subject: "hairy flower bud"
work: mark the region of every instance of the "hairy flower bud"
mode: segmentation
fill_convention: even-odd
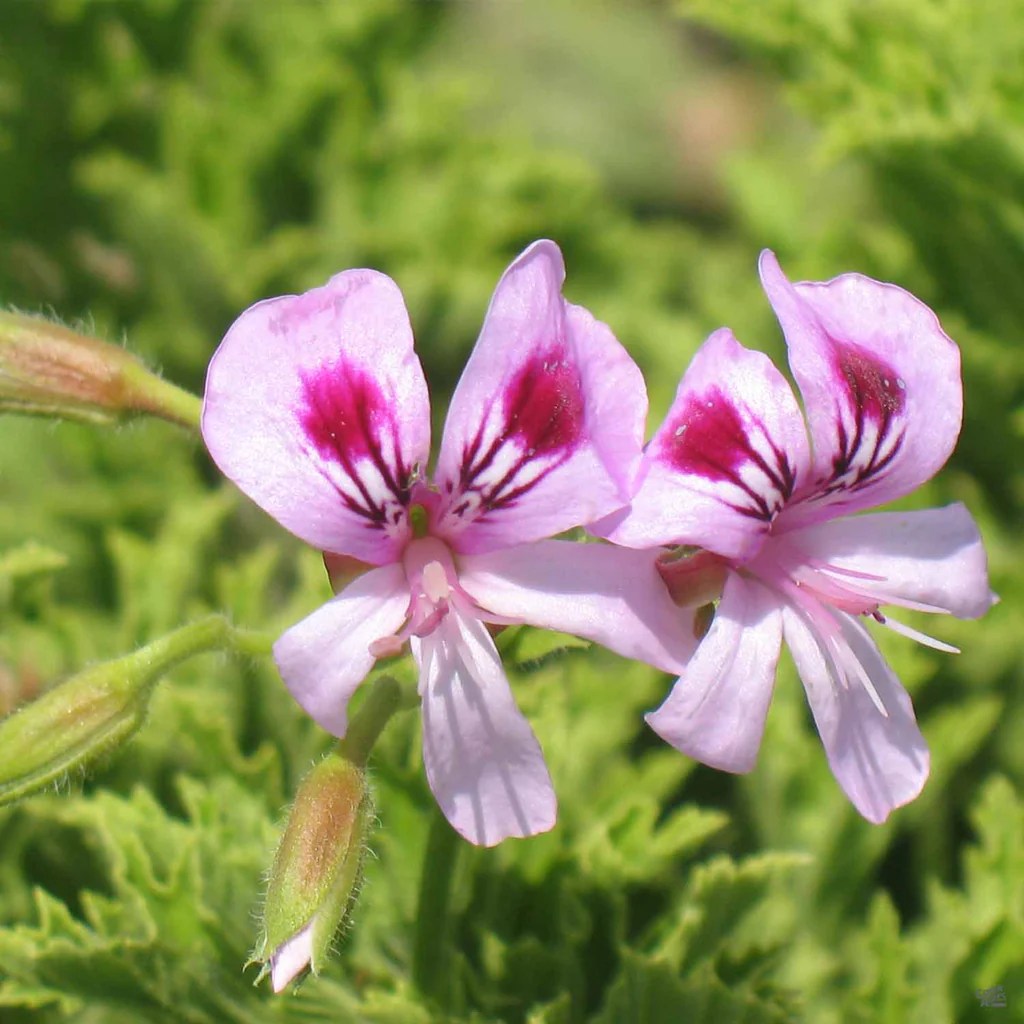
[[[182,660],[202,651],[224,646],[228,628],[224,619],[213,616],[181,628],[127,656],[86,668],[0,721],[0,805],[33,794],[85,766],[130,738],[144,722],[155,681]]]
[[[98,424],[111,424],[145,412],[186,425],[195,425],[198,418],[198,400],[148,370],[139,359],[120,347],[79,333],[41,317],[0,311],[0,411],[60,417]]]
[[[358,886],[365,839],[372,806],[364,770],[340,754],[332,753],[315,766],[300,786],[274,861],[264,910],[263,932],[253,959],[269,967],[274,992],[280,992],[306,968],[317,974],[329,950],[331,941],[346,918]]]

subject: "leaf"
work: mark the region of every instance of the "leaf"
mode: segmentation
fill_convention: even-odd
[[[502,630],[497,639],[497,645],[504,664],[526,672],[536,670],[549,660],[568,651],[585,650],[590,646],[590,642],[568,634],[526,626],[513,626]]]
[[[681,980],[666,961],[626,952],[620,975],[611,987],[602,1012],[592,1019],[592,1024],[702,1024],[784,1024],[798,1020],[784,1005],[756,996],[744,986],[727,987],[706,965],[685,980]]]
[[[69,561],[64,554],[33,541],[29,541],[14,548],[0,552],[0,579],[11,582],[33,576],[55,572],[65,567]]]

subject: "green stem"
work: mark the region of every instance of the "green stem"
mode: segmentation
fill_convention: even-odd
[[[422,867],[415,929],[412,968],[412,982],[423,995],[434,998],[444,1007],[451,998],[452,980],[450,976],[451,926],[449,914],[452,884],[461,845],[457,834],[435,808],[431,821]]]
[[[162,672],[193,655],[216,649],[228,649],[237,654],[252,656],[263,656],[271,654],[273,641],[269,635],[258,631],[237,629],[222,614],[212,614],[175,630],[127,657],[162,665]]]
[[[140,364],[136,370],[135,366],[124,369],[123,377],[130,390],[132,406],[138,411],[156,416],[198,432],[200,425],[202,402],[200,398],[151,372]]]
[[[231,628],[228,639],[230,647],[234,653],[254,657],[266,657],[272,654],[274,639],[271,635],[259,631]]]
[[[368,694],[356,713],[349,722],[345,737],[338,743],[338,753],[360,767],[365,766],[373,746],[386,725],[403,704],[403,697],[401,685],[391,676],[381,675],[374,682]]]

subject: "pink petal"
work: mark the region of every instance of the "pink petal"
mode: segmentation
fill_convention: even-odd
[[[874,596],[882,604],[928,605],[963,618],[978,618],[994,603],[989,585],[986,556],[976,524],[964,505],[957,503],[946,507],[919,511],[878,513],[839,519],[794,531],[787,536],[803,551],[826,566],[834,567],[834,579]]]
[[[411,638],[412,653],[420,667],[424,761],[430,787],[449,822],[468,842],[490,847],[509,837],[523,837],[550,830],[556,821],[556,799],[541,749],[529,725],[516,706],[495,647],[483,623],[451,611],[436,630],[423,639]]]
[[[409,593],[402,565],[395,564],[370,570],[302,621],[285,632],[274,645],[274,656],[284,682],[299,704],[322,727],[337,736],[343,736],[347,728],[347,703],[376,660],[369,650],[370,643],[397,631],[407,616]]]
[[[560,291],[565,274],[561,253],[553,242],[539,240],[512,263],[497,286],[479,338],[450,404],[436,475],[443,499],[435,529],[459,550],[477,552],[543,538],[592,521],[623,505],[639,460],[647,403],[642,374],[608,328],[582,308],[565,303]]]
[[[772,523],[804,475],[809,456],[805,425],[791,389],[766,355],[743,348],[727,328],[713,332],[695,356],[681,382],[673,406],[646,451],[641,470],[641,484],[632,501],[631,510],[608,535],[614,542],[638,548],[674,542],[696,545],[738,560],[755,554]]]
[[[459,584],[485,610],[513,620],[565,632],[595,641],[623,656],[647,662],[664,671],[679,675],[696,646],[692,611],[675,607],[655,566],[658,550],[638,551],[595,543],[585,544],[554,540],[542,541],[478,555],[460,557]]]
[[[942,330],[932,310],[901,288],[849,273],[824,283],[789,283],[771,252],[763,252],[759,263],[762,283],[786,336],[791,367],[802,391],[814,448],[814,475],[802,492],[807,504],[798,513],[807,520],[835,514],[876,506],[907,494],[934,475],[947,460],[957,440],[963,415],[959,349]]]
[[[778,599],[767,589],[734,573],[730,575],[711,628],[681,678],[677,681],[665,702],[645,719],[661,737],[688,756],[718,769],[739,773],[750,771],[755,763],[774,686],[775,675],[780,652],[782,631]]]
[[[312,951],[313,924],[309,923],[293,936],[278,947],[270,957],[272,988],[275,993],[280,993],[303,971],[310,966]]]
[[[785,607],[783,614],[784,635],[803,683],[834,776],[861,816],[878,825],[885,821],[892,810],[911,801],[920,793],[929,773],[930,761],[927,747],[916,722],[911,701],[862,625],[843,613],[835,613],[842,635],[836,642],[848,645],[848,657],[857,661],[887,713],[882,715],[866,687],[854,677],[841,684],[835,677],[822,653],[822,643],[797,611]]]
[[[324,286],[297,296],[287,296],[258,303],[243,313],[226,334],[209,367],[202,421],[203,436],[215,462],[246,494],[293,533],[314,546],[379,565],[394,558],[407,534],[406,506],[410,481],[429,451],[429,407],[425,381],[413,348],[407,313],[398,287],[386,276],[364,269],[337,274]]]

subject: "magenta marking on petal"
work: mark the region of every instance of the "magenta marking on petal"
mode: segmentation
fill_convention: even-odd
[[[563,353],[553,350],[533,358],[521,367],[504,397],[504,410],[507,434],[516,437],[530,453],[543,453],[574,448],[581,436],[583,423],[583,400],[580,380],[576,367],[566,360]]]
[[[680,472],[700,476],[712,482],[729,482],[745,494],[742,504],[731,504],[737,512],[770,522],[793,493],[795,475],[787,455],[769,437],[763,423],[754,417],[753,421],[771,452],[772,462],[756,450],[735,406],[716,386],[699,395],[691,394],[670,424],[661,443],[661,450],[666,461]],[[765,479],[765,486],[755,487],[740,471],[747,466],[756,467]]]
[[[852,430],[848,430],[841,414],[837,417],[837,451],[833,458],[831,477],[819,482],[823,487],[817,496],[830,494],[837,490],[858,488],[873,481],[893,462],[902,447],[904,432],[898,424],[906,402],[904,382],[890,366],[876,356],[850,344],[841,344],[833,339],[836,377],[844,383],[850,411],[853,417]]]
[[[584,399],[578,370],[557,348],[535,356],[519,368],[502,397],[503,428],[484,450],[484,436],[493,406],[487,409],[473,438],[465,447],[458,487],[459,497],[452,500],[450,511],[459,516],[508,507],[572,455],[584,438]],[[487,472],[495,463],[499,452],[511,443],[518,454],[496,480],[487,480]],[[523,480],[522,471],[537,459],[545,460],[539,472]],[[450,492],[456,490],[454,482],[448,481],[445,488]]]
[[[323,458],[339,465],[358,490],[358,496],[354,496],[339,490],[339,495],[350,510],[380,526],[397,524],[409,502],[412,472],[403,460],[395,417],[375,380],[367,372],[340,357],[333,365],[321,367],[313,373],[302,377],[302,389],[305,406],[300,413],[300,424],[307,437]],[[375,497],[360,474],[360,463],[371,463],[397,503]],[[394,455],[394,467],[385,458],[382,440],[389,433]]]

